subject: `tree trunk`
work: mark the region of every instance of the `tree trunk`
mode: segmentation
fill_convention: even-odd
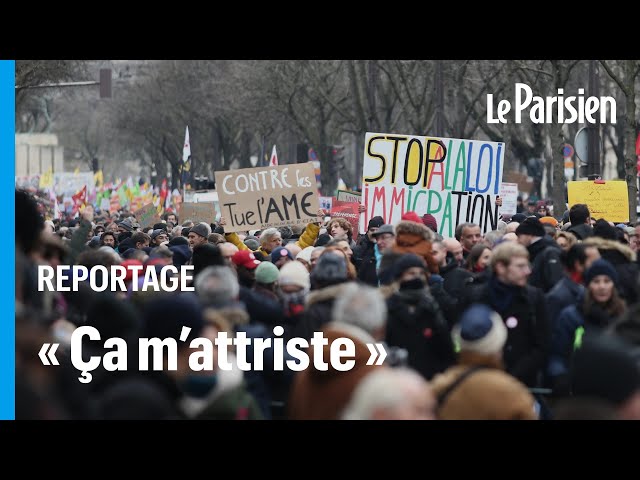
[[[633,80],[629,66],[629,71],[627,73],[632,80],[631,88],[626,96],[626,113],[627,119],[625,133],[625,147],[626,145],[625,159],[626,179],[628,188],[629,204],[629,218],[630,222],[637,222],[637,194],[638,190],[637,163],[635,152],[636,135],[635,120],[636,105],[635,104],[635,91],[633,87]],[[630,67],[633,68],[633,62],[627,62]]]
[[[550,125],[550,136],[551,158],[552,167],[550,173],[553,179],[553,186],[551,192],[551,196],[553,203],[554,216],[561,219],[566,209],[566,201],[565,196],[566,186],[566,182],[564,174],[564,158],[561,152],[562,148],[562,124],[558,124],[556,119],[556,121]]]

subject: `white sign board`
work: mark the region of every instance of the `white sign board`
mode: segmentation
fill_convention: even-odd
[[[500,210],[495,201],[500,192],[505,150],[504,143],[459,139],[367,132],[364,144],[363,183],[362,203],[366,208],[364,221],[360,223],[360,234],[364,232],[370,218],[380,215],[388,224],[397,224],[405,212],[414,211],[420,216],[430,212],[436,219],[439,233],[445,237],[454,237],[456,225],[468,222],[479,224],[482,233],[496,229]]]

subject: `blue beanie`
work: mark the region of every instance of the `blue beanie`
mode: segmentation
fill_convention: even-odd
[[[619,279],[618,273],[610,262],[606,260],[601,258],[593,262],[590,268],[585,271],[584,276],[584,284],[587,285],[598,275],[605,275],[609,277],[617,287]]]
[[[459,322],[452,330],[454,341],[459,345],[460,350],[476,352],[482,354],[493,354],[501,351],[506,341],[507,335],[507,330],[501,317],[499,314],[487,306],[482,304],[472,304],[462,315]]]

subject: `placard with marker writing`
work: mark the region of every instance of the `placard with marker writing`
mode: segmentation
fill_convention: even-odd
[[[628,188],[625,180],[610,180],[602,183],[597,183],[593,181],[571,181],[567,182],[569,208],[576,204],[587,204],[592,218],[596,220],[603,218],[608,221],[615,222],[629,222],[629,207]]]
[[[319,207],[314,167],[311,163],[296,164],[253,168],[216,172],[215,174],[221,214],[225,219],[225,233],[290,225],[305,224],[318,221],[317,215]]]

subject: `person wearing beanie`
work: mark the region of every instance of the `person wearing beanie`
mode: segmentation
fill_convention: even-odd
[[[405,212],[401,217],[401,221],[410,221],[412,222],[424,224],[423,221],[414,210],[409,212]]]
[[[191,263],[193,266],[193,277],[194,281],[198,274],[208,266],[226,266],[227,264],[222,254],[218,245],[207,244],[206,242],[193,248]]]
[[[536,409],[537,405],[536,401],[525,385],[504,370],[503,351],[508,335],[504,321],[499,314],[486,305],[474,304],[463,312],[457,325],[453,328],[452,337],[458,349],[457,364],[434,377],[431,383],[438,400],[438,418],[442,420],[535,420],[539,418]]]
[[[273,263],[264,261],[266,262],[260,262],[255,271],[255,284],[253,288],[253,291],[270,299],[276,302],[280,302],[280,298],[277,293],[277,283],[279,274],[279,270]]]
[[[439,232],[438,231],[437,226],[437,222],[435,218],[432,214],[424,214],[422,218],[422,222],[435,233]]]
[[[637,252],[634,252],[630,246],[622,242],[618,239],[618,235],[623,233],[621,230],[611,225],[604,220],[597,220],[593,228],[593,235],[586,239],[583,243],[597,247],[600,253],[601,257],[611,263],[616,270],[620,279],[617,286],[619,295],[625,300],[628,305],[634,304],[640,300],[640,296],[638,290],[637,280],[640,275],[640,270],[637,260]]]
[[[192,250],[198,246],[207,244],[208,240],[207,241],[208,237],[211,232],[209,226],[203,223],[199,223],[190,229],[187,237]]]
[[[544,225],[550,225],[555,228],[558,226],[558,221],[553,217],[549,216],[545,216],[540,218],[540,222]]]
[[[607,221],[603,219],[598,219],[593,226],[593,236],[602,238],[603,239],[617,241],[618,237],[616,230],[616,228]]]
[[[524,221],[527,217],[527,215],[523,213],[515,213],[511,218],[510,223],[516,223],[518,224]]]
[[[376,240],[374,236],[380,228],[384,225],[384,219],[380,216],[375,216],[369,220],[366,234],[362,236],[359,242],[353,250],[352,260],[357,270],[357,278],[364,283],[373,286],[378,286],[379,282],[377,272],[378,259],[382,255],[376,252]]]
[[[567,376],[574,351],[580,347],[583,337],[600,335],[626,312],[626,303],[618,295],[616,285],[619,281],[618,275],[612,264],[602,258],[594,261],[584,274],[585,291],[577,303],[566,307],[562,310],[553,327],[548,373],[552,381],[557,394],[567,393]]]
[[[592,398],[604,400],[615,409],[616,418],[620,420],[640,420],[640,370],[637,359],[632,353],[631,346],[618,337],[611,335],[585,338],[582,346],[575,352],[569,373],[571,394],[576,398]]]
[[[566,251],[561,254],[561,261],[566,274],[545,296],[548,317],[551,325],[555,325],[560,312],[568,305],[577,304],[578,300],[583,297],[584,289],[584,272],[592,265],[594,261],[600,258],[600,254],[598,250],[595,246],[580,242],[572,246]]]
[[[549,208],[544,200],[541,200],[536,203],[536,210],[535,215],[539,218],[549,216],[551,216],[549,209]]]
[[[192,252],[189,247],[188,242],[185,237],[178,237],[184,239],[184,243],[176,243],[172,245],[170,241],[168,248],[173,254],[173,265],[180,270],[181,266],[190,264],[192,256]],[[177,240],[179,239],[176,238],[171,241]]]
[[[341,294],[344,283],[348,281],[348,271],[346,258],[341,252],[323,251],[310,275],[310,281],[311,291],[307,297],[305,310],[300,321],[296,326],[294,336],[311,340],[313,333],[320,330],[322,326],[331,321],[331,313],[335,299]]]
[[[454,363],[455,358],[448,325],[438,304],[431,294],[427,285],[427,277],[426,264],[422,257],[410,253],[402,255],[395,263],[394,277],[400,288],[387,301],[388,316],[387,320],[386,341],[389,346],[405,349],[408,353],[408,365],[420,373],[426,380],[430,380],[436,373],[441,372]]]
[[[279,269],[288,262],[294,261],[294,258],[286,247],[279,246],[273,249],[270,255],[270,259],[273,264]]]
[[[249,236],[244,239],[245,246],[246,245],[250,250],[255,251],[257,251],[260,247],[259,239],[257,237],[253,236]]]
[[[299,252],[296,256],[296,260],[302,263],[309,272],[311,271],[311,255],[315,247],[307,247]]]
[[[301,314],[304,310],[306,299],[309,293],[310,285],[309,272],[301,262],[293,261],[284,265],[280,270],[278,281],[278,292],[283,304],[285,316],[291,319]]]
[[[532,272],[529,278],[529,284],[542,289],[545,294],[564,276],[560,257],[562,250],[553,239],[546,235],[544,227],[539,218],[533,216],[527,218],[519,224],[515,232],[518,238],[518,242],[527,248],[532,266]]]

